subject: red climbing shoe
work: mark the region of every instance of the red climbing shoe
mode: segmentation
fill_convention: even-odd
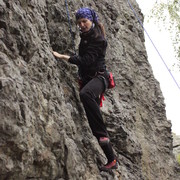
[[[108,163],[100,168],[101,171],[109,171],[113,169],[117,169],[118,167],[117,161],[115,160],[111,161],[113,162]]]
[[[99,142],[99,143],[102,147],[102,145],[107,145],[110,141],[108,137],[100,137]]]

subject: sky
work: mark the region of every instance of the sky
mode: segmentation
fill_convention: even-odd
[[[153,6],[156,1],[157,0],[136,0],[145,17],[144,22],[144,27],[148,33],[152,40],[168,67],[168,69],[167,69],[162,60],[155,49],[145,32],[145,44],[148,56],[148,60],[150,63],[152,67],[155,78],[159,81],[162,92],[165,99],[167,119],[171,121],[172,125],[172,132],[178,134],[176,135],[180,135],[180,90],[174,81],[171,75],[168,70],[169,68],[170,69],[172,74],[179,86],[180,88],[180,69],[173,67],[173,64],[178,61],[175,57],[175,54],[173,49],[172,42],[170,38],[170,34],[167,30],[158,28],[157,24],[154,23],[153,19],[149,19],[149,23],[148,21],[148,17],[147,17],[153,7]]]

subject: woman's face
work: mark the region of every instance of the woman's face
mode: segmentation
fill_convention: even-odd
[[[92,25],[92,21],[89,21],[91,20],[84,18],[79,19],[77,20],[77,24],[82,32],[87,32],[91,29]]]

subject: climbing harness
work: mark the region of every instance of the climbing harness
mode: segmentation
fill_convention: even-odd
[[[74,38],[72,30],[72,25],[71,24],[70,17],[69,13],[67,0],[65,0],[66,9],[68,20],[69,26],[69,30],[71,34],[72,42],[74,53],[76,55],[75,45]]]
[[[135,16],[138,21],[146,34],[151,42],[153,46],[157,52],[160,57],[160,58],[167,69],[171,76],[178,88],[180,91],[180,87],[177,82],[175,78],[171,72],[171,71],[168,67],[166,63],[158,50],[151,38],[143,25],[143,24],[137,14],[135,10],[130,2],[130,0],[127,0],[129,5]]]
[[[112,72],[109,72],[109,82],[108,89],[111,89],[115,87],[116,86],[114,78]]]

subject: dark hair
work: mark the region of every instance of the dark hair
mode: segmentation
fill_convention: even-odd
[[[105,29],[102,23],[98,22],[97,23],[96,21],[95,26],[98,30],[96,37],[97,35],[98,37],[98,34],[102,35],[105,39],[106,34],[105,33]]]
[[[103,36],[104,38],[106,36],[105,29],[102,23],[98,23],[98,25],[100,29]]]

